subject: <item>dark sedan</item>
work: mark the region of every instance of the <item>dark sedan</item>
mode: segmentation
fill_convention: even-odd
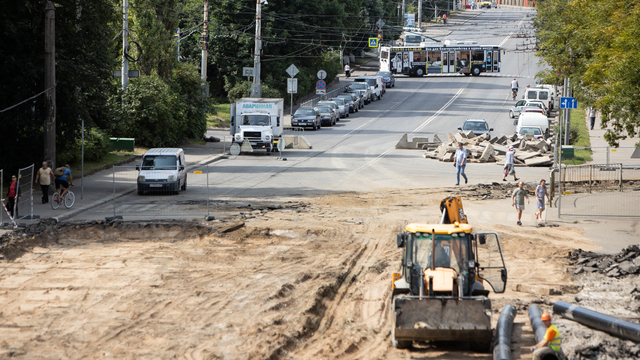
[[[466,119],[462,126],[457,129],[466,132],[472,130],[475,136],[479,136],[487,133],[489,140],[491,136],[490,136],[489,132],[493,131],[493,128],[490,128],[488,124],[485,120],[479,119]]]
[[[314,108],[299,108],[294,114],[291,123],[292,126],[305,127],[311,127],[315,130],[320,129],[322,125],[322,121],[321,116],[319,111]]]
[[[378,76],[382,76],[386,84],[387,89],[388,88],[395,87],[395,76],[389,71],[380,71],[375,75]]]

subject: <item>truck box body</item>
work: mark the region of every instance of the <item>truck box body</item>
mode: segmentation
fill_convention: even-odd
[[[252,148],[263,147],[270,151],[274,149],[274,145],[278,142],[283,133],[283,121],[284,99],[254,98],[243,98],[238,100],[235,104],[231,104],[231,120],[230,131],[233,138],[233,142],[242,144],[245,140],[250,142]]]

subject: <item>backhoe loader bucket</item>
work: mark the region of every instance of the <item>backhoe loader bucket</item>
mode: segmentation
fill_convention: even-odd
[[[395,342],[420,341],[467,341],[478,344],[486,344],[490,346],[492,338],[491,317],[491,301],[484,297],[459,298],[435,297],[430,298],[415,296],[400,295],[394,298],[392,310],[393,337]]]

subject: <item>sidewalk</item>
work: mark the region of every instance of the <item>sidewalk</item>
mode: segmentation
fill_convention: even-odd
[[[626,166],[636,166],[640,167],[640,158],[630,158],[635,149],[635,144],[640,142],[640,138],[637,137],[624,139],[619,141],[620,148],[613,148],[607,143],[604,137],[607,128],[601,128],[601,121],[599,113],[593,130],[589,130],[590,140],[593,153],[592,157],[593,159],[592,164],[607,164],[607,154],[608,156],[608,162],[620,164],[621,163]],[[590,120],[587,112],[585,120],[587,125],[587,129],[590,129]]]
[[[65,220],[90,209],[108,202],[114,198],[113,187],[113,169],[107,169],[99,172],[90,176],[85,176],[83,183],[84,193],[81,199],[81,183],[80,174],[75,174],[74,181],[75,186],[71,187],[76,196],[76,201],[74,205],[70,210],[62,206],[56,210],[52,209],[51,203],[41,204],[42,193],[39,185],[35,186],[33,195],[34,211],[33,209],[34,216],[39,216],[39,219],[27,220],[17,220],[19,226],[27,225],[37,223],[42,219],[53,218],[59,221]],[[207,143],[204,145],[185,145],[181,147],[185,150],[185,157],[188,171],[198,167],[215,161],[219,159],[223,156],[223,142],[218,143]],[[8,225],[3,229],[11,229],[12,225],[7,214],[5,212],[1,218],[0,227],[3,223]],[[132,189],[123,193],[116,193],[114,197],[120,197],[136,190]],[[124,166],[134,166],[140,162],[135,161]]]

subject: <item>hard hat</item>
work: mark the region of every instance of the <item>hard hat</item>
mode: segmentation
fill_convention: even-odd
[[[548,313],[546,312],[541,315],[541,320],[545,321],[546,320],[551,320],[551,315]]]

